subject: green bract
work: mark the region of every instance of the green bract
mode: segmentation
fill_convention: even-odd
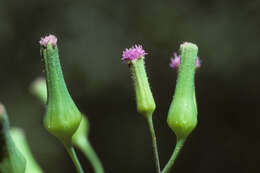
[[[77,107],[73,101],[67,89],[63,76],[59,59],[58,50],[56,45],[53,47],[49,42],[47,47],[42,47],[41,50],[44,58],[46,75],[47,89],[47,107],[44,119],[44,125],[47,130],[52,134],[64,142],[65,141],[70,141],[73,135],[79,126],[81,121],[82,116]]]
[[[10,135],[9,124],[8,118],[3,105],[0,104],[0,147],[1,145],[0,152],[0,172],[3,173],[23,173],[25,172],[26,162],[25,158],[23,156],[16,146]]]
[[[190,43],[185,43],[180,46],[181,54],[181,61],[180,66],[178,72],[178,77],[175,91],[173,99],[169,109],[167,122],[169,126],[175,133],[178,138],[186,138],[192,131],[196,127],[197,123],[197,110],[195,94],[194,78],[195,72],[195,65],[198,51],[198,47],[194,44]]]
[[[135,87],[136,97],[137,111],[141,114],[147,117],[147,116],[151,116],[154,111],[156,107],[155,103],[150,87],[147,76],[145,68],[145,66],[143,58],[140,58],[135,61],[131,61],[130,64],[130,68],[132,72]]]

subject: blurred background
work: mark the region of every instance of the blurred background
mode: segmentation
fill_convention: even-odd
[[[41,59],[38,40],[49,33],[57,35],[61,62],[63,67],[65,80],[72,96],[82,112],[86,114],[91,123],[90,140],[102,161],[107,173],[150,173],[154,172],[153,156],[150,136],[148,128],[144,118],[136,112],[135,97],[130,73],[127,65],[120,61],[122,50],[137,43],[142,45],[148,53],[146,60],[147,71],[157,105],[154,120],[158,141],[160,160],[163,167],[171,155],[176,141],[173,133],[168,127],[166,121],[168,109],[174,91],[176,80],[176,72],[168,67],[169,59],[183,41],[190,41],[196,43],[199,47],[199,55],[202,61],[202,67],[196,72],[196,91],[198,107],[198,126],[189,138],[181,154],[178,158],[172,172],[215,173],[227,173],[231,172],[244,173],[259,172],[259,168],[260,120],[259,98],[260,94],[260,1],[254,0],[243,1],[243,0],[218,1],[200,0],[189,1],[185,0],[131,0],[59,1],[46,0],[42,1],[28,0],[0,0],[0,99],[6,106],[12,126],[21,127],[26,131],[29,144],[37,160],[45,171],[49,173],[71,173],[75,171],[71,161],[64,149],[57,139],[47,133],[42,124],[44,109],[38,100],[30,94],[28,89],[31,82],[39,76],[44,76],[43,63]],[[78,150],[80,159],[87,173],[93,172],[91,166]]]

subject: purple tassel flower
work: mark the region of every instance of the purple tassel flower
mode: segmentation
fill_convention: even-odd
[[[52,47],[56,46],[57,42],[57,40],[56,36],[50,34],[49,36],[45,36],[44,38],[41,38],[40,42],[39,40],[40,45],[46,48],[49,42],[52,46]]]
[[[134,46],[128,49],[125,49],[125,51],[123,51],[122,58],[121,60],[124,62],[127,62],[131,61],[135,62],[137,59],[144,58],[145,54],[146,55],[148,54],[143,49],[141,45],[134,45]]]

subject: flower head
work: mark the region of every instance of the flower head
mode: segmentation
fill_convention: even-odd
[[[59,58],[58,47],[56,44],[57,39],[54,35],[50,35],[46,37],[41,39],[40,44],[42,45],[41,50],[45,65],[45,72],[47,87],[47,91],[43,81],[42,90],[43,93],[47,92],[47,104],[45,114],[44,121],[44,125],[48,132],[49,132],[58,138],[63,142],[67,142],[70,141],[73,135],[79,127],[81,120],[82,116],[76,105],[70,95],[65,83]],[[46,97],[45,95],[44,101],[46,101]]]
[[[136,101],[137,111],[141,114],[148,118],[148,117],[152,116],[152,114],[154,111],[156,107],[155,103],[149,83],[145,68],[144,56],[147,54],[143,49],[141,45],[135,45],[130,48],[125,49],[125,51],[123,51],[121,60],[126,63],[128,63],[132,74],[135,88],[136,97]]]
[[[141,45],[134,45],[134,46],[130,48],[125,50],[126,51],[123,51],[122,57],[122,61],[126,62],[131,61],[135,61],[140,58],[144,58],[144,57],[147,53],[143,49]]]
[[[181,58],[179,54],[178,56],[176,52],[174,52],[173,57],[171,57],[169,66],[174,69],[178,68],[180,64],[180,60]],[[201,59],[200,61],[199,57],[197,57],[196,62],[196,68],[199,68],[201,65]]]
[[[42,37],[40,41],[39,40],[40,45],[46,48],[49,42],[52,46],[52,47],[56,46],[57,42],[57,37],[53,35],[50,34],[50,35],[43,37]]]
[[[167,122],[169,126],[177,136],[177,139],[185,139],[193,130],[197,124],[197,107],[195,93],[195,84],[194,80],[195,76],[195,63],[198,59],[197,55],[198,53],[198,47],[194,43],[185,43],[181,44],[180,49],[181,54],[180,58],[181,62],[178,67],[177,81],[175,90],[171,105],[170,106],[168,114]],[[174,57],[177,58],[179,57]]]

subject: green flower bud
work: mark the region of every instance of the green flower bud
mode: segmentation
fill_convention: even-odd
[[[22,154],[17,148],[13,140],[10,135],[9,126],[9,121],[5,110],[3,105],[1,103],[0,106],[0,172],[3,173],[25,173],[26,161]]]
[[[33,81],[30,87],[30,92],[35,96],[44,104],[46,104],[47,100],[47,91],[46,80],[44,78],[38,77],[40,78],[35,79],[35,81]]]
[[[31,93],[37,97],[41,102],[45,104],[47,101],[47,91],[46,80],[43,78],[38,78],[34,81],[33,81],[30,87],[30,89]],[[88,137],[89,131],[89,122],[86,116],[82,116],[82,119],[80,125],[77,130],[74,134],[72,138],[72,141],[73,145],[77,145],[83,142],[80,141],[84,140]],[[18,131],[18,128],[17,130],[14,131]]]
[[[77,130],[74,134],[72,138],[72,144],[81,150],[89,160],[93,166],[94,170],[98,173],[102,173],[104,172],[103,167],[97,155],[91,145],[88,139],[89,129],[89,122],[87,118],[83,115],[82,114],[82,119],[80,123],[80,125]],[[31,88],[32,89],[30,89],[32,93],[33,94],[39,98],[41,102],[45,104],[47,99],[47,90],[46,83],[45,79],[39,78],[32,83]]]
[[[141,45],[136,45],[131,48],[127,49],[123,52],[122,58],[123,62],[125,62],[129,64],[133,77],[135,87],[136,97],[137,110],[138,112],[146,117],[150,117],[154,111],[156,107],[154,99],[151,91],[146,72],[145,68],[144,57],[147,54],[143,49]]]
[[[196,66],[196,62],[198,50],[198,48],[195,44],[189,43],[185,43],[180,46],[181,56],[180,61],[181,61],[178,72],[178,75],[176,87],[173,99],[169,109],[167,122],[169,126],[175,133],[178,138],[186,138],[192,131],[196,127],[197,123],[197,110],[195,94],[194,78]]]
[[[45,115],[44,120],[44,125],[47,130],[52,134],[58,138],[63,142],[71,141],[73,135],[79,126],[81,121],[82,115],[73,101],[68,91],[64,80],[60,63],[59,59],[58,50],[56,43],[57,38],[51,35],[44,38],[40,41],[41,46],[41,51],[43,55],[45,64],[45,69],[47,85],[47,106]]]

